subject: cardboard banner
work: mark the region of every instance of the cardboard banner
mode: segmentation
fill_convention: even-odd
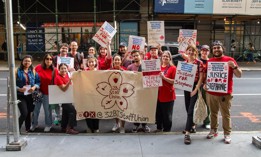
[[[103,47],[107,47],[108,44],[112,39],[116,32],[116,28],[115,30],[106,20],[104,23],[93,37],[92,39],[102,46]]]
[[[147,22],[148,38],[148,45],[151,46],[151,45],[156,46],[160,44],[160,45],[164,45],[165,43],[165,32],[164,21],[149,21]]]
[[[175,88],[191,92],[193,89],[194,82],[197,70],[197,65],[184,62],[178,61],[178,63],[175,77],[174,82],[174,86]]]
[[[72,103],[74,102],[73,93],[73,88],[71,84],[68,89],[65,92],[60,89],[57,85],[50,85],[48,86],[49,96],[49,104],[57,104],[68,103]]]
[[[162,86],[162,79],[160,75],[161,69],[160,59],[153,59],[151,60],[142,60],[142,64],[143,80],[143,87],[145,88],[149,88],[158,87]]]
[[[130,122],[149,123],[155,123],[155,117],[156,107],[158,92],[158,88],[152,88],[144,89],[142,86],[142,73],[137,72],[123,71],[110,70],[106,71],[85,71],[77,72],[73,73],[72,77],[74,92],[74,102],[77,112],[77,120],[89,118],[107,119],[118,118],[122,120]]]
[[[70,57],[59,57],[58,55],[57,60],[57,70],[58,68],[61,63],[66,63],[64,64],[68,65],[69,69],[72,68],[74,68],[74,58]]]
[[[179,44],[179,53],[185,53],[186,49],[188,45],[196,45],[197,35],[197,30],[184,29],[180,29],[179,32],[178,42]]]
[[[213,3],[213,14],[245,14],[246,5],[246,1],[253,1],[251,0],[232,0],[234,1],[230,0],[214,0]]]
[[[226,62],[208,62],[207,77],[206,86],[207,84],[207,90],[211,92],[227,93],[228,83],[228,68],[229,70],[228,63]]]

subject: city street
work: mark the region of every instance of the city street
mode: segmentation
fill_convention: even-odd
[[[234,93],[233,104],[231,110],[232,119],[233,131],[261,131],[261,122],[260,105],[261,87],[260,89],[261,76],[260,71],[243,71],[243,78],[234,78]],[[184,104],[183,90],[176,90],[177,98],[175,102],[173,116],[173,124],[172,131],[176,132],[180,132],[185,128],[186,114]],[[0,121],[1,125],[0,128],[0,132],[6,132],[6,111],[7,107],[6,103],[7,99],[7,86],[6,77],[8,76],[8,72],[0,72]],[[113,125],[114,120],[102,120],[100,123],[100,132],[110,132],[111,128]],[[43,109],[41,109],[41,114],[39,118],[40,128],[35,131],[43,132],[44,122]],[[86,125],[85,121],[79,121],[78,124],[77,129],[82,132],[86,132]],[[126,127],[126,132],[130,132],[132,128],[132,124],[127,122]],[[59,132],[60,128],[59,126],[54,126],[51,130],[51,132]],[[197,131],[208,131],[198,126]],[[155,125],[151,124],[152,131],[155,129]],[[220,122],[220,128],[222,125]]]

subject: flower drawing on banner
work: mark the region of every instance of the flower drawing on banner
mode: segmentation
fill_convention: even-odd
[[[120,72],[114,72],[109,76],[108,81],[109,82],[101,82],[97,84],[97,89],[96,87],[97,92],[104,96],[104,97],[102,100],[101,104],[104,109],[109,109],[113,107],[115,105],[117,105],[119,109],[123,111],[127,109],[128,107],[128,102],[126,99],[134,94],[134,89],[135,87],[129,83],[123,82],[123,78]]]

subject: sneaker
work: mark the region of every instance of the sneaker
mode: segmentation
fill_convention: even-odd
[[[119,129],[119,125],[118,124],[114,124],[113,128],[112,129],[113,132],[115,132]]]
[[[36,128],[38,128],[38,126],[33,126],[33,124],[30,128],[30,131],[33,131],[31,132],[35,131]]]
[[[119,133],[123,134],[124,132],[125,134],[125,129],[122,127],[119,128]]]
[[[71,128],[72,129],[67,129],[66,132],[66,134],[78,134],[79,132],[78,131]]]
[[[44,132],[50,132],[51,126],[47,126],[44,128]]]
[[[231,143],[231,139],[230,135],[224,135],[224,143],[226,144],[230,144]]]
[[[207,136],[207,139],[211,139],[217,137],[218,136],[218,132],[213,130],[212,128],[210,132]]]
[[[151,132],[150,131],[150,129],[148,125],[146,125],[142,127],[143,131],[147,133]]]
[[[134,126],[132,130],[133,133],[137,133],[139,126]]]
[[[209,129],[211,128],[209,124],[206,124],[205,127],[205,129],[211,130]]]
[[[94,129],[93,133],[99,133],[99,129],[95,130]]]
[[[184,144],[188,145],[191,144],[191,140],[190,135],[186,134],[185,133],[184,140]]]

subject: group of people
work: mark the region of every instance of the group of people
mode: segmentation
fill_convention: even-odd
[[[172,61],[172,56],[170,51],[161,51],[160,47],[151,46],[148,53],[146,44],[143,51],[135,50],[128,53],[126,43],[120,43],[119,52],[112,56],[111,52],[110,43],[105,47],[100,47],[97,54],[95,47],[90,47],[88,51],[87,62],[87,69],[83,64],[84,57],[81,53],[77,52],[78,47],[77,42],[70,42],[71,51],[68,53],[69,45],[65,43],[60,45],[60,54],[53,56],[50,54],[46,54],[43,59],[42,63],[34,68],[32,65],[32,60],[31,56],[26,56],[22,59],[21,64],[17,71],[17,92],[18,98],[21,102],[18,105],[21,114],[19,118],[19,125],[20,129],[25,120],[25,127],[26,131],[34,131],[38,126],[38,119],[41,105],[43,105],[45,116],[45,132],[49,132],[53,124],[52,109],[48,101],[48,85],[57,85],[62,91],[66,91],[72,83],[68,73],[72,71],[107,70],[118,70],[123,71],[127,70],[141,72],[142,70],[141,66],[142,60],[156,59],[160,59],[161,63],[161,71],[159,74],[162,79],[163,85],[158,88],[158,97],[155,116],[157,128],[156,132],[167,132],[171,131],[172,125],[172,117],[174,104],[176,97],[174,83],[176,68]],[[230,135],[231,129],[230,111],[232,96],[233,74],[237,77],[241,77],[242,72],[233,58],[224,55],[225,50],[223,44],[219,41],[215,41],[212,46],[213,58],[207,58],[211,50],[208,45],[202,45],[200,52],[200,59],[198,49],[193,45],[189,45],[186,50],[185,54],[182,55],[186,62],[197,65],[197,71],[192,92],[184,91],[185,102],[185,106],[187,114],[187,118],[185,128],[183,132],[185,134],[184,139],[184,144],[191,144],[191,139],[190,134],[196,132],[196,125],[193,121],[194,106],[198,96],[198,90],[201,89],[207,105],[210,116],[206,117],[203,125],[211,131],[207,136],[209,139],[218,136],[218,112],[220,108],[222,116],[225,143],[231,143]],[[228,93],[207,92],[206,81],[207,61],[216,62],[228,62],[229,69],[228,84]],[[59,114],[60,106],[62,107],[62,111],[61,130],[68,134],[76,134],[79,132],[73,128],[77,125],[76,116],[76,111],[73,104],[55,104],[57,107],[57,114]],[[43,94],[43,100],[33,105],[32,95],[23,95],[27,89],[29,93],[33,93],[38,88]],[[95,133],[99,132],[99,119],[86,119],[86,123],[91,132]],[[65,64],[59,64],[57,68],[57,56],[62,57],[74,57],[74,67],[70,68]],[[125,133],[125,121],[119,119],[115,119],[115,124],[111,130],[115,132]],[[140,131],[147,132],[151,131],[150,127],[145,123],[134,123],[132,132],[136,132]]]

